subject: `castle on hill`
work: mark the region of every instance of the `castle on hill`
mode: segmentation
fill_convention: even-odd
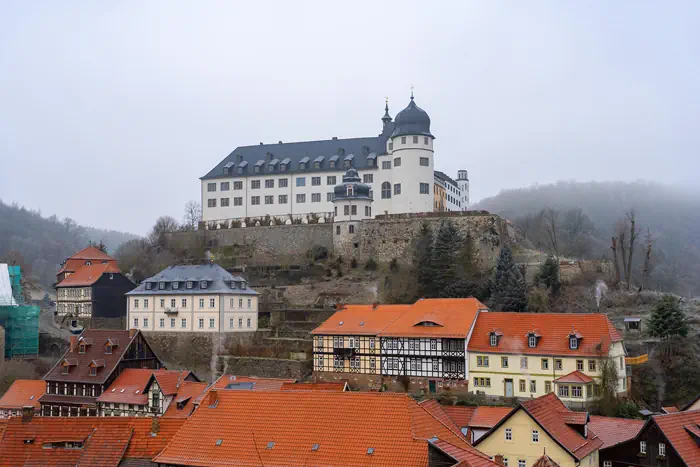
[[[434,168],[434,136],[431,132],[429,114],[418,106],[412,94],[409,104],[392,119],[387,103],[382,121],[382,132],[376,137],[325,140],[289,143],[265,144],[238,147],[201,179],[202,220],[210,226],[217,222],[269,216],[281,219],[295,217],[316,217],[326,220],[345,221],[370,219],[379,214],[421,213],[439,211],[466,211],[469,200],[469,183],[467,170],[460,170],[456,181]]]

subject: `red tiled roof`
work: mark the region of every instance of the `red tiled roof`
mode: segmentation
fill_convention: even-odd
[[[46,382],[42,380],[27,380],[19,379],[14,381],[10,387],[0,399],[0,408],[7,409],[19,409],[26,406],[32,406],[37,409],[40,407],[39,398],[46,393]]]
[[[375,335],[384,329],[408,309],[412,305],[380,305],[375,308],[373,305],[347,305],[335,313],[322,324],[311,332],[316,335],[344,335],[349,334],[358,335]]]
[[[469,422],[469,428],[492,428],[505,417],[514,410],[512,407],[504,407],[478,406]]]
[[[115,259],[94,246],[89,246],[81,250],[67,259],[97,260],[115,261]]]
[[[148,404],[148,394],[143,392],[154,371],[151,369],[125,369],[97,399],[97,402],[104,403],[122,403],[144,405]]]
[[[180,384],[177,392],[164,414],[163,417],[170,418],[186,418],[190,416],[195,407],[194,402],[195,399],[206,391],[208,384],[205,382],[199,382],[185,381]],[[182,406],[182,408],[177,407],[179,402]]]
[[[435,438],[446,441],[463,450],[474,467],[495,467],[494,463],[469,445],[405,394],[340,392],[232,391],[211,391],[208,400],[200,406],[177,433],[162,453],[154,458],[154,462],[159,463],[196,466],[257,465],[357,466],[369,464],[387,466],[426,466],[428,459],[428,439]]]
[[[94,284],[104,273],[120,273],[119,269],[116,265],[116,263],[107,263],[103,264],[95,264],[88,266],[83,266],[60,282],[56,287],[63,287],[86,286]]]
[[[279,389],[283,391],[332,391],[341,392],[345,390],[347,386],[347,382],[329,382],[327,383],[283,383]]]
[[[562,415],[571,411],[552,393],[530,400],[521,403],[521,407],[536,420],[539,425],[556,441],[573,455],[578,460],[583,458],[600,447],[604,443],[597,436],[593,430],[588,430],[588,438],[585,438],[575,430],[568,425]]]
[[[576,383],[585,384],[589,383],[593,381],[593,379],[578,370],[576,370],[568,374],[553,380],[556,383]]]
[[[700,447],[697,443],[693,433],[700,433],[697,428],[700,423],[700,410],[694,410],[655,416],[651,417],[664,434],[672,446],[687,466],[692,466],[700,465]]]
[[[548,456],[544,454],[531,466],[534,467],[560,467],[558,463],[557,463]]]
[[[479,314],[468,347],[469,352],[506,353],[528,355],[560,355],[593,356],[608,355],[611,343],[623,340],[620,333],[616,330],[605,314],[531,313],[488,312]],[[528,332],[537,330],[541,335],[535,348],[528,347]],[[577,349],[569,349],[569,337],[573,332],[580,334],[582,338]],[[497,346],[490,346],[490,332],[497,328],[502,333]]]
[[[4,435],[0,437],[0,466],[76,466],[117,465],[124,458],[141,458],[150,459],[163,449],[184,421],[178,420],[162,420],[147,418],[111,417],[36,417],[29,422],[16,417],[7,422]],[[83,447],[76,449],[54,448],[43,448],[45,443],[62,441],[84,441]],[[157,433],[153,436],[154,423],[159,427]]]
[[[457,299],[420,299],[404,313],[378,334],[382,336],[434,337],[443,337],[466,338],[471,330],[474,321],[479,311],[487,309],[485,305],[473,298],[461,298]],[[430,325],[425,325],[421,323],[430,323]]]
[[[281,389],[282,385],[286,384],[295,383],[296,380],[292,379],[287,379],[269,378],[249,376],[240,376],[228,374],[224,374],[217,379],[207,390],[205,393],[195,398],[194,404],[199,404],[212,389],[222,390],[226,390],[226,386],[237,383],[254,383],[252,388],[249,390],[256,391],[277,391]]]
[[[477,407],[461,406],[442,406],[443,409],[454,423],[461,428],[468,427],[471,419]]]
[[[429,399],[421,402],[419,404],[435,418],[451,429],[465,439],[468,439],[461,433],[461,426],[455,423],[447,413],[446,410],[447,406],[443,406],[433,399]]]
[[[587,412],[572,411],[568,409],[564,410],[560,410],[559,413],[564,422],[568,425],[584,425],[589,421],[589,416]]]
[[[153,372],[155,378],[163,394],[167,396],[178,393],[178,385],[185,381],[191,372],[187,370],[177,371],[170,371],[162,370]]]
[[[133,339],[129,337],[130,330],[107,330],[89,329],[82,332],[81,336],[93,339],[93,344],[87,346],[85,354],[80,354],[77,344],[73,353],[69,349],[61,360],[44,376],[43,380],[70,382],[82,382],[100,384],[104,382],[107,377],[118,363]],[[105,366],[97,369],[97,376],[90,376],[89,364],[95,359],[104,359]],[[119,345],[113,348],[111,354],[105,354],[105,344],[109,338],[119,339]],[[61,363],[65,359],[75,360],[76,366],[69,366],[69,373],[65,375],[61,374]],[[133,337],[134,339],[138,334],[137,330]]]
[[[672,413],[676,413],[680,411],[677,407],[673,406],[668,406],[664,407],[661,407],[662,412],[666,413],[667,414]]]
[[[472,450],[466,450],[447,441],[439,439],[430,443],[454,459],[458,462],[454,467],[492,467],[498,464],[490,460],[477,451],[478,455]]]
[[[608,448],[629,440],[635,438],[644,425],[644,420],[639,420],[607,417],[591,415],[588,426],[603,442],[601,449]]]

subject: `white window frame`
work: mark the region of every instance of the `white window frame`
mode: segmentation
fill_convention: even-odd
[[[661,456],[665,457],[666,455],[666,448],[665,443],[659,443],[658,448],[658,455]]]
[[[539,431],[537,430],[532,430],[532,442],[535,443],[539,443]]]
[[[512,428],[506,428],[504,438],[505,436],[505,441],[512,441]]]
[[[530,348],[535,348],[537,343],[537,339],[534,335],[530,335],[528,339],[528,344]]]
[[[490,339],[490,345],[495,347],[498,343],[498,338],[496,334],[491,334]]]
[[[574,350],[578,349],[578,339],[575,337],[570,337],[570,349]]]
[[[640,453],[642,454],[646,454],[647,450],[647,448],[646,441],[640,441]]]

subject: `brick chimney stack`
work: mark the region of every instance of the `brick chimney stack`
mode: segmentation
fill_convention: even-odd
[[[494,461],[495,463],[503,466],[505,465],[504,460],[504,456],[500,454],[496,454],[498,455],[494,456]]]
[[[70,341],[70,345],[69,352],[71,353],[75,353],[76,349],[78,336],[72,335],[71,334]]]

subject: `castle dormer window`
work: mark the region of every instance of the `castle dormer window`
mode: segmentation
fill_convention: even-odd
[[[176,290],[179,289],[179,282],[176,281],[172,283],[172,289]]]
[[[206,289],[208,285],[206,280],[202,281],[200,281],[200,288],[202,289]]]
[[[146,290],[151,290],[152,288],[152,284],[149,282],[148,281],[145,285]]]
[[[192,289],[193,287],[193,281],[187,281],[186,284],[186,288],[188,289]]]
[[[349,185],[345,188],[347,188],[347,193],[346,191],[347,196],[353,196],[353,186],[351,185]]]
[[[160,290],[164,290],[166,286],[166,282],[162,281],[160,282],[159,283],[159,288]]]

